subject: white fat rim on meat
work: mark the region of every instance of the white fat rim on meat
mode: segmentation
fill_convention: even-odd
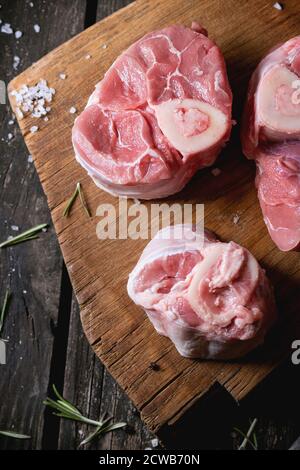
[[[186,168],[182,167],[176,174],[176,182],[173,178],[162,180],[156,183],[146,183],[134,185],[128,185],[112,183],[111,181],[97,171],[84,160],[80,157],[79,153],[75,149],[75,157],[79,164],[84,167],[88,174],[99,188],[107,192],[115,197],[123,197],[136,198],[145,200],[156,199],[163,197],[167,195],[179,192],[185,185],[186,181]],[[173,185],[175,181],[177,185]]]

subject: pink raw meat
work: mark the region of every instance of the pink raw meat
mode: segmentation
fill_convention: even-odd
[[[242,356],[263,342],[266,332],[276,319],[276,311],[272,287],[263,270],[249,251],[233,242],[221,243],[209,230],[202,234],[192,225],[177,225],[161,230],[147,246],[128,280],[128,294],[135,303],[144,309],[158,333],[170,338],[181,355],[192,358],[223,359],[230,359]]]
[[[88,172],[98,186],[114,195],[148,199],[168,196],[181,190],[197,170],[213,163],[230,135],[232,96],[227,77],[224,59],[218,47],[205,36],[206,32],[198,24],[193,23],[193,29],[175,25],[148,34],[131,46],[117,58],[91,96],[85,109],[75,121],[72,134],[73,143],[77,160]]]
[[[258,189],[258,195],[265,222],[273,240],[282,251],[296,250],[300,248],[300,35],[275,48],[261,61],[251,78],[245,110],[242,131],[242,142],[245,155],[256,160],[257,170],[256,185]]]

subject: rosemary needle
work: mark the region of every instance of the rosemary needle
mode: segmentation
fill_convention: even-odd
[[[72,207],[74,202],[78,195],[78,185],[77,185],[75,190],[73,194],[68,201],[64,210],[63,215],[64,217],[68,217],[70,211]]]
[[[0,429],[0,434],[4,436],[19,439],[31,439],[31,436],[17,433],[9,431],[1,431]]]
[[[7,311],[8,306],[10,298],[10,294],[8,290],[7,289],[5,296],[3,304],[1,311],[0,318],[0,337],[2,332],[4,321],[5,315]]]
[[[81,202],[82,205],[84,209],[88,216],[89,217],[91,217],[91,214],[89,209],[87,205],[81,188],[81,184],[79,183],[77,183],[77,186]]]
[[[96,426],[96,430],[92,433],[79,444],[83,445],[90,441],[97,436],[126,426],[126,423],[122,422],[113,424],[108,424],[112,418],[103,418],[99,421],[93,420],[86,417],[71,403],[61,396],[53,384],[53,390],[56,396],[57,400],[54,400],[48,397],[43,403],[56,411],[55,415],[63,418],[72,420],[91,425]]]
[[[30,240],[38,238],[37,233],[41,231],[49,225],[47,224],[40,224],[16,236],[5,241],[0,244],[0,248],[2,248],[15,245]]]
[[[68,217],[74,203],[78,195],[79,195],[81,203],[82,206],[89,218],[90,216],[91,218],[91,214],[89,209],[87,205],[82,191],[81,184],[79,181],[76,186],[76,188],[74,192],[68,201],[64,210],[63,215],[64,217]]]

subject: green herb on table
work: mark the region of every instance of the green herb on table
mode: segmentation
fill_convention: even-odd
[[[54,400],[48,397],[43,403],[56,411],[54,414],[59,417],[76,421],[86,424],[91,425],[96,427],[95,431],[85,438],[79,445],[83,445],[89,442],[96,437],[104,434],[111,431],[125,427],[127,423],[123,422],[112,424],[109,423],[112,418],[103,418],[98,421],[90,419],[86,417],[71,403],[62,397],[59,393],[53,384],[53,389],[56,396],[57,400]]]
[[[239,450],[245,450],[247,445],[249,443],[254,450],[258,450],[257,440],[256,435],[254,432],[254,429],[257,423],[257,418],[255,418],[250,425],[250,426],[246,434],[242,433],[244,432],[237,428],[233,429],[237,432],[244,438],[241,444],[238,449]],[[250,439],[252,434],[253,434],[253,441]]]
[[[10,295],[9,291],[6,291],[3,304],[1,309],[0,318],[0,339],[1,337],[2,331],[4,323],[5,316],[7,312],[9,304],[10,299]]]
[[[40,224],[16,236],[5,241],[0,244],[0,248],[2,248],[12,246],[34,239],[38,238],[37,233],[48,227],[48,224]]]
[[[78,182],[76,186],[76,188],[73,194],[68,201],[64,210],[63,215],[64,217],[68,217],[72,208],[73,205],[78,195],[79,195],[80,200],[83,208],[88,216],[88,217],[92,217],[89,209],[86,203],[82,190],[80,182]]]
[[[31,439],[31,436],[17,433],[16,432],[0,430],[0,435],[17,439]]]

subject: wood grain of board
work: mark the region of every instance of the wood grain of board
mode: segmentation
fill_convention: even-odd
[[[299,253],[281,253],[270,240],[262,219],[253,183],[254,167],[242,156],[238,136],[238,125],[234,129],[231,141],[217,162],[222,174],[215,178],[209,169],[198,173],[182,192],[167,201],[205,203],[205,224],[225,240],[233,239],[250,249],[266,269],[274,284],[281,317],[279,327],[272,332],[264,348],[241,361],[227,363],[189,360],[181,358],[167,339],[157,335],[141,311],[129,301],[126,291],[127,277],[145,245],[146,240],[98,240],[96,234],[97,216],[88,219],[77,203],[69,219],[62,217],[63,208],[77,181],[81,181],[93,215],[101,203],[119,204],[116,199],[98,189],[75,161],[72,148],[70,134],[74,116],[68,111],[73,105],[81,112],[94,87],[120,52],[148,31],[176,22],[188,25],[194,20],[198,20],[208,29],[210,37],[216,40],[226,58],[230,80],[234,93],[234,118],[239,121],[248,79],[255,66],[268,49],[298,33],[300,22],[300,6],[296,0],[286,1],[284,11],[274,10],[272,1],[258,0],[254,2],[229,0],[225,3],[220,1],[139,0],[93,26],[47,55],[12,81],[9,86],[10,91],[24,83],[33,84],[40,78],[45,78],[57,91],[48,123],[39,120],[39,131],[32,135],[29,128],[38,122],[29,116],[19,122],[25,141],[32,155],[47,198],[60,244],[81,310],[82,323],[86,334],[95,351],[136,405],[150,429],[157,432],[165,424],[175,422],[193,403],[207,392],[217,381],[238,400],[246,396],[289,353],[291,340],[300,335],[298,290],[300,286]],[[149,364],[154,361],[160,366],[159,371],[150,370]],[[67,75],[66,81],[58,79],[61,72]],[[234,224],[234,215],[239,215],[239,222]],[[11,99],[13,110],[16,103]]]

